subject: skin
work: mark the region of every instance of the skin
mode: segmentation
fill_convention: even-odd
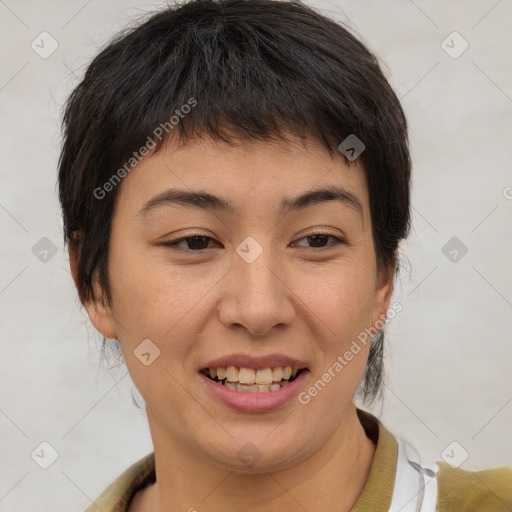
[[[157,483],[137,493],[129,512],[182,510],[266,512],[316,510],[348,511],[353,507],[367,480],[375,450],[357,418],[353,398],[366,366],[369,343],[306,406],[294,399],[280,409],[265,413],[239,413],[220,403],[199,386],[198,368],[216,358],[237,352],[259,355],[280,353],[305,361],[310,371],[302,390],[307,390],[347,350],[360,333],[385,319],[392,292],[394,268],[378,273],[372,235],[368,191],[364,173],[357,160],[348,165],[338,155],[334,159],[316,142],[308,138],[306,146],[289,134],[290,143],[249,141],[233,146],[207,139],[194,139],[179,149],[172,140],[158,153],[144,158],[122,182],[113,216],[108,265],[113,302],[112,309],[89,303],[84,305],[95,328],[106,337],[119,339],[132,380],[144,399],[155,452]],[[232,201],[236,214],[173,204],[158,207],[142,217],[137,213],[148,200],[168,188],[206,191]],[[282,199],[328,185],[340,186],[354,194],[362,204],[363,215],[340,201],[323,201],[283,216],[275,213]],[[237,246],[250,235],[262,246],[263,253],[250,265],[236,253]],[[133,353],[144,339],[150,339],[160,350],[160,356],[146,367]],[[208,238],[199,247],[181,242],[182,251],[156,244],[163,241],[194,235],[195,231]],[[249,468],[236,455],[247,442],[255,444],[262,458]],[[347,241],[336,245],[328,236],[319,242],[306,237],[320,231]],[[76,279],[76,254],[70,253],[71,268]]]

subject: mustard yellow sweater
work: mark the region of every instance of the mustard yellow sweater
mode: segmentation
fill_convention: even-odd
[[[444,462],[438,462],[437,484],[438,488],[436,510],[431,512],[512,512],[512,467],[500,467],[475,472],[452,467]],[[358,409],[358,415],[368,436],[377,446],[366,484],[351,512],[384,512],[389,510],[394,488],[397,459],[397,440],[376,417],[367,412]],[[156,477],[154,451],[133,464],[112,482],[85,512],[127,512],[131,500],[139,490],[154,482]]]

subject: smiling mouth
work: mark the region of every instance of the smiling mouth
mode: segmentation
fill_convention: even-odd
[[[300,369],[289,367],[278,367],[255,370],[248,368],[242,368],[233,366],[229,366],[225,368],[221,367],[217,368],[204,368],[200,372],[213,381],[231,390],[248,393],[257,393],[277,391],[297,378],[302,372],[307,371],[305,368]]]

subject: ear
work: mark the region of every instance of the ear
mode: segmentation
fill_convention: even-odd
[[[378,270],[377,275],[374,302],[374,306],[372,311],[371,326],[376,331],[380,330],[383,326],[387,318],[387,311],[388,311],[392,295],[397,260],[395,255],[389,268]]]
[[[93,325],[101,334],[107,338],[116,339],[117,335],[115,325],[114,318],[111,310],[102,299],[103,295],[98,278],[98,269],[96,269],[93,278],[94,295],[99,299],[95,301],[90,300],[83,304]],[[78,252],[76,247],[72,244],[68,243],[68,251],[70,262],[70,269],[75,285],[78,290]]]

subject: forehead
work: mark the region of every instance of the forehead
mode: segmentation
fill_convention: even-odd
[[[128,208],[132,214],[140,211],[153,198],[167,190],[196,192],[200,190],[226,199],[230,207],[223,209],[232,214],[247,208],[264,205],[273,208],[276,213],[283,213],[282,209],[290,206],[290,199],[302,192],[321,189],[328,187],[346,191],[349,196],[354,196],[361,205],[361,210],[366,210],[368,203],[366,182],[364,169],[358,160],[347,164],[340,155],[333,156],[315,139],[301,139],[292,135],[287,135],[288,140],[236,140],[229,143],[205,137],[192,139],[183,144],[171,138],[157,153],[151,153],[139,162],[122,181],[116,202],[123,209]]]

